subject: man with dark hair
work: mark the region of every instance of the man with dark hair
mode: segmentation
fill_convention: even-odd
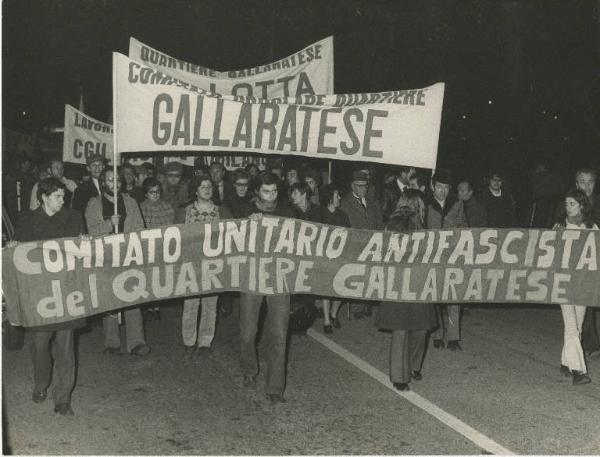
[[[482,203],[486,209],[488,220],[488,226],[495,228],[509,228],[517,226],[515,207],[515,201],[511,194],[503,186],[504,178],[501,172],[494,170],[489,174],[488,185],[486,189],[481,196]]]
[[[436,229],[466,227],[462,203],[458,202],[450,192],[452,185],[452,178],[450,172],[443,169],[438,169],[433,176],[431,186],[432,195],[427,203],[425,211],[425,226],[429,229]],[[460,304],[449,304],[445,306],[438,305],[437,309],[440,326],[432,335],[434,348],[444,348],[444,336],[447,341],[447,348],[453,351],[462,350],[460,343]],[[443,313],[445,307],[448,313]]]
[[[464,215],[466,224],[469,227],[487,227],[487,213],[485,208],[478,198],[474,196],[474,190],[470,180],[464,179],[457,185],[457,193],[459,201],[462,202]]]
[[[63,415],[72,415],[71,394],[75,384],[75,369],[76,363],[74,347],[74,330],[85,325],[85,319],[78,319],[62,323],[43,326],[26,328],[34,374],[34,389],[32,395],[33,402],[40,403],[46,399],[48,385],[54,378],[54,388],[53,397],[55,405],[54,412]],[[15,239],[19,242],[24,242],[78,236],[85,232],[81,213],[75,210],[64,208],[65,186],[55,178],[48,178],[38,183],[37,196],[41,204],[37,209],[20,213],[16,224]],[[54,377],[52,376],[53,368],[53,360],[50,349],[52,337],[54,340]],[[17,242],[11,242],[8,246],[14,246]]]
[[[212,162],[209,168],[209,173],[210,177],[213,182],[214,188],[212,200],[216,205],[222,205],[227,198],[228,190],[226,186],[225,175],[226,172],[223,164],[219,162]]]
[[[47,170],[50,176],[61,182],[65,188],[65,205],[68,209],[71,205],[73,194],[77,188],[75,181],[69,179],[64,176],[64,163],[59,159],[53,159],[48,163]],[[33,186],[29,206],[31,210],[37,209],[41,203],[38,199],[37,192],[38,182]]]
[[[395,211],[397,202],[400,197],[410,186],[410,177],[417,172],[413,167],[405,166],[399,166],[395,179],[387,184],[384,189],[383,204],[383,208],[384,221],[388,220],[391,214]]]
[[[262,333],[263,338],[267,344],[265,348],[267,352],[264,357],[267,362],[267,369],[266,392],[268,400],[273,404],[284,402],[283,394],[285,387],[285,363],[286,357],[287,335],[290,313],[290,295],[261,295],[246,293],[241,293],[240,302],[240,333],[241,351],[240,362],[243,375],[243,384],[245,388],[255,389],[258,370],[258,362],[256,348],[256,337],[260,312],[264,298],[266,301],[268,310]],[[250,214],[245,214],[256,221],[265,216],[293,217],[293,211],[287,206],[278,201],[278,189],[279,179],[274,175],[267,172],[256,176],[256,199]]]
[[[232,178],[233,192],[229,192],[226,196],[225,204],[235,218],[240,218],[252,212],[253,208],[251,201],[251,194],[249,190],[250,184],[250,175],[246,170],[239,168],[233,172]]]
[[[176,212],[185,205],[188,204],[191,198],[188,185],[182,178],[183,172],[183,167],[181,163],[177,162],[170,162],[165,165],[164,171],[166,176],[162,189],[162,198],[170,204]]]
[[[114,226],[118,226],[118,233],[126,233],[144,228],[144,222],[136,201],[128,195],[120,192],[122,185],[121,175],[114,175],[113,169],[107,169],[100,178],[102,185],[102,195],[90,199],[85,214],[89,234],[93,236],[100,236],[115,233]],[[128,352],[133,355],[147,355],[151,350],[146,344],[143,332],[143,325],[142,314],[139,307],[133,307],[123,311],[126,327],[126,344]],[[117,355],[121,355],[121,345],[118,318],[117,314],[108,314],[103,319],[105,353]],[[114,203],[117,198],[117,215],[114,215]]]
[[[101,187],[99,179],[105,168],[105,160],[103,155],[95,154],[87,158],[87,168],[91,178],[78,186],[74,193],[71,207],[83,213],[85,213],[89,200],[93,197],[99,196],[101,192]]]

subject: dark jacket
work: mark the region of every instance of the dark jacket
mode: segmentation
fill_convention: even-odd
[[[398,186],[397,179],[394,179],[393,181],[386,184],[384,189],[383,196],[383,202],[382,209],[384,220],[387,222],[391,214],[395,211],[398,201],[400,197],[403,193]],[[407,185],[404,189],[408,189]]]
[[[348,192],[342,197],[341,204],[341,209],[347,214],[352,228],[362,229],[379,230],[383,229],[384,224],[381,209],[378,201],[368,195],[366,196],[367,209],[365,210],[352,192]]]
[[[35,210],[29,210],[19,213],[16,226],[15,235],[15,239],[20,242],[36,241],[68,237],[76,237],[85,232],[82,214],[78,211],[69,208],[65,208],[52,216],[49,216],[42,207]],[[84,326],[86,322],[85,318],[57,324],[25,328],[29,331],[40,331],[51,332],[60,330],[73,329],[79,328]]]
[[[504,188],[500,197],[495,197],[487,187],[481,196],[481,200],[487,212],[488,221],[487,222],[487,227],[500,228],[511,228],[517,226],[515,207],[515,202],[512,196]]]
[[[444,207],[442,208],[436,199],[431,197],[427,203],[425,213],[425,226],[430,229],[453,228],[458,228],[467,226],[464,214],[464,209],[462,203],[457,201],[456,197],[449,195],[446,200]]]
[[[463,211],[466,224],[469,227],[487,227],[487,212],[485,208],[478,198],[473,196],[467,201],[463,202]]]
[[[84,214],[88,203],[90,199],[94,197],[99,196],[99,193],[91,178],[78,186],[74,193],[71,207],[76,210],[83,214]]]
[[[241,218],[243,217],[253,210],[254,206],[250,200],[249,194],[244,198],[239,197],[235,192],[229,194],[227,199],[224,204],[230,211],[233,218]]]

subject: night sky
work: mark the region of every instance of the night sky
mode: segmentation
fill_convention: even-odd
[[[561,171],[588,162],[600,166],[600,30],[597,1],[388,1],[266,0],[252,1],[4,0],[3,5],[3,126],[31,134],[46,126],[62,126],[65,102],[77,106],[80,88],[84,91],[86,113],[107,122],[111,108],[111,51],[127,54],[130,35],[175,57],[220,70],[240,69],[277,60],[329,35],[334,35],[336,93],[365,92],[422,87],[441,80],[447,83],[438,164],[476,170],[498,162],[510,171],[528,167],[535,158],[544,158]]]

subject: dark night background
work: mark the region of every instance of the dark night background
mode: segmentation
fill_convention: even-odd
[[[36,133],[45,126],[62,126],[65,102],[77,106],[81,87],[84,93],[86,113],[108,122],[111,108],[111,50],[127,54],[130,35],[175,57],[220,70],[244,68],[282,58],[325,36],[334,35],[335,63],[335,88],[337,93],[364,92],[421,87],[443,80],[446,85],[438,164],[478,176],[492,164],[502,164],[514,182],[523,179],[533,160],[543,158],[568,177],[576,165],[600,165],[600,34],[598,1],[376,1],[372,0],[302,1],[216,1],[4,0],[3,11],[3,126],[26,133]]]

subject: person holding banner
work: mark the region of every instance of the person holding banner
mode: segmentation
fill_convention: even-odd
[[[268,310],[263,329],[262,335],[266,342],[265,348],[267,352],[265,356],[267,363],[266,395],[271,404],[276,404],[284,401],[283,394],[285,387],[285,367],[288,325],[290,316],[290,295],[261,295],[246,293],[241,293],[240,302],[240,363],[243,374],[243,384],[245,388],[255,389],[258,370],[258,362],[256,348],[256,339],[259,317],[263,301],[266,297]],[[256,200],[251,214],[247,214],[251,219],[258,220],[263,216],[294,217],[293,211],[286,205],[278,201],[278,186],[280,182],[279,178],[269,172],[259,174],[256,180]]]
[[[145,223],[145,227],[149,229],[158,228],[167,225],[174,224],[175,212],[169,203],[161,199],[161,187],[160,182],[155,178],[151,177],[145,179],[142,186],[142,191],[144,195],[145,199],[140,205],[140,209]],[[153,306],[145,311],[144,316],[144,321],[161,321],[160,307]]]
[[[572,376],[572,385],[582,385],[590,383],[591,379],[588,374],[581,339],[583,322],[586,311],[586,306],[574,305],[560,305],[564,324],[564,342],[562,351],[560,372],[566,376]],[[598,226],[594,222],[592,218],[592,208],[589,200],[583,191],[575,189],[568,192],[565,197],[565,206],[566,216],[564,220],[556,225],[555,228],[561,228],[581,230],[588,229],[598,230]]]
[[[120,192],[122,185],[122,178],[118,173],[115,177],[113,169],[106,169],[100,177],[102,195],[90,198],[85,214],[89,234],[93,236],[107,235],[114,232],[114,226],[118,226],[118,233],[126,233],[144,228],[144,222],[137,203],[133,198]],[[123,312],[126,326],[126,343],[127,351],[132,355],[141,356],[149,353],[151,348],[146,344],[144,335],[142,314],[139,307],[133,307]],[[118,314],[110,314],[103,317],[104,339],[104,353],[117,355],[121,355],[121,345],[118,318]],[[117,215],[114,215],[114,202],[117,198]]]
[[[422,379],[421,371],[427,339],[427,332],[437,326],[437,321],[434,303],[395,303],[386,301],[381,304],[376,323],[378,327],[392,331],[390,351],[390,379],[396,389],[403,391],[411,390],[409,384],[412,379],[418,381]],[[407,233],[424,229],[423,218],[425,205],[417,190],[407,189],[398,197],[397,208],[390,216],[386,229],[394,232]]]
[[[350,227],[350,222],[347,215],[340,208],[341,197],[339,188],[334,184],[329,184],[322,187],[319,195],[321,206],[319,207],[321,214],[320,218],[322,223],[335,226]],[[321,299],[323,310],[324,320],[323,327],[325,333],[330,334],[334,331],[332,327],[338,329],[342,327],[337,315],[343,300],[325,297]]]
[[[74,346],[74,330],[85,326],[85,319],[76,319],[64,323],[34,327],[26,327],[26,333],[33,365],[34,377],[34,388],[32,396],[33,403],[41,403],[46,399],[48,386],[54,377],[54,388],[53,397],[55,405],[54,411],[61,415],[73,415],[71,404],[71,394],[75,384],[76,360]],[[20,213],[16,223],[15,238],[16,242],[9,243],[9,248],[21,242],[80,236],[85,231],[81,213],[75,210],[64,208],[65,186],[57,178],[48,178],[38,183],[36,192],[41,206],[37,209]],[[52,357],[50,348],[52,338],[54,338],[54,359]],[[52,376],[53,369],[52,364],[53,359],[55,375]]]
[[[467,226],[464,215],[464,206],[455,196],[450,194],[452,183],[452,177],[449,171],[444,169],[438,169],[433,176],[431,186],[432,194],[426,206],[425,215],[425,226],[429,229],[456,228]],[[460,342],[460,320],[461,306],[457,304],[437,305],[440,326],[433,334],[433,343],[435,348],[444,348],[444,338],[446,338],[447,348],[453,351],[463,351]]]
[[[99,154],[88,156],[87,161],[87,168],[91,178],[79,186],[78,186],[74,193],[71,207],[83,213],[85,213],[88,203],[91,198],[101,195],[101,187],[100,178],[105,168],[105,160],[103,155]]]
[[[191,358],[195,352],[202,357],[207,357],[211,351],[211,345],[214,338],[216,324],[218,295],[206,295],[201,297],[188,298],[184,300],[182,318],[182,335],[186,357]],[[204,175],[198,178],[196,185],[196,200],[177,213],[176,222],[188,224],[196,223],[207,224],[223,219],[227,219],[232,217],[227,207],[215,205],[212,200],[214,189],[214,184],[209,176]],[[202,305],[200,324],[198,327],[198,313],[200,305]]]

